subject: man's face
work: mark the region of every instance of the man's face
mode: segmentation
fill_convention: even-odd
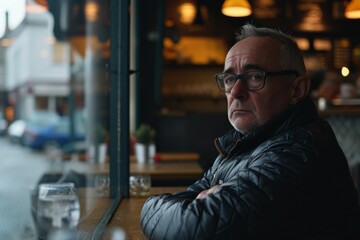
[[[265,87],[257,91],[251,91],[247,90],[241,80],[237,81],[229,93],[226,94],[228,105],[228,118],[233,127],[242,133],[246,135],[265,123],[274,116],[284,110],[290,105],[291,90],[291,76],[273,76],[265,78]],[[266,71],[278,71],[283,70],[280,65],[280,44],[270,38],[250,37],[235,44],[229,51],[226,57],[224,71],[240,74],[247,70],[251,70],[255,66]]]

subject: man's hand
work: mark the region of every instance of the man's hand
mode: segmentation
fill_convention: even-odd
[[[202,199],[206,197],[207,196],[212,193],[217,193],[215,192],[219,191],[219,189],[220,185],[216,185],[207,190],[205,190],[201,192],[197,195],[196,199]]]

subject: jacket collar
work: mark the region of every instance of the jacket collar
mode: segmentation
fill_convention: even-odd
[[[218,150],[223,157],[227,157],[232,151],[232,149],[241,149],[245,150],[258,145],[271,137],[283,132],[287,130],[306,123],[312,122],[319,118],[318,112],[316,106],[310,96],[308,96],[296,104],[288,108],[271,119],[266,123],[258,128],[250,134],[246,136],[234,129],[230,131],[222,137],[215,139],[215,144]]]

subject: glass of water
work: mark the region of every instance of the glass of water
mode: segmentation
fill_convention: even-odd
[[[73,183],[52,183],[48,184],[40,184],[39,188],[37,204],[37,221],[38,229],[41,235],[46,235],[50,232],[57,229],[75,229],[79,221],[80,215],[80,208],[78,196],[77,197],[75,186]]]

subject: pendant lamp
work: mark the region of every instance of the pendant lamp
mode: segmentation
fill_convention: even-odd
[[[222,6],[222,13],[227,16],[234,17],[242,17],[249,16],[251,13],[251,7],[248,1],[246,0],[225,0],[225,1]]]
[[[355,19],[360,18],[360,0],[353,0],[346,6],[345,13],[345,17],[351,19]]]

